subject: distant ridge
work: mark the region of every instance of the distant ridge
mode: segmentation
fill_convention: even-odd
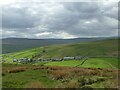
[[[99,37],[101,38],[97,37],[99,38],[79,38],[65,39],[51,39],[53,38],[47,39],[35,39],[21,38],[6,38],[2,39],[2,53],[8,53],[15,52],[28,49],[37,47],[50,45],[57,44],[65,44],[70,43],[85,42],[95,41],[98,40],[107,39],[109,38]]]

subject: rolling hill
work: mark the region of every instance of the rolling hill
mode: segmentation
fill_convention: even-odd
[[[91,42],[78,43],[66,44],[52,45],[36,48],[31,49],[27,50],[22,50],[24,51],[14,53],[4,54],[4,59],[9,60],[7,61],[12,61],[13,58],[16,58],[17,59],[26,57],[31,58],[34,56],[33,60],[34,59],[35,60],[39,58],[61,58],[65,56],[81,56],[79,55],[84,56],[118,56],[118,40],[116,39],[109,39],[107,40],[103,40]]]
[[[2,39],[2,53],[6,53],[17,52],[23,50],[25,50],[38,47],[43,46],[51,45],[56,44],[63,44],[72,43],[85,42],[94,41],[103,39],[105,38],[82,38],[68,39],[34,39],[20,38],[5,38],[7,39]]]

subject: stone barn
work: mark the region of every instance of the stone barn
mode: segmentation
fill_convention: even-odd
[[[76,58],[74,57],[64,57],[63,60],[74,60]]]

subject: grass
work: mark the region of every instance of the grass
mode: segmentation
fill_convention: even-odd
[[[69,66],[74,67],[82,62],[82,60],[77,60],[79,61],[75,60],[70,60],[66,61],[56,62],[50,62],[43,65],[48,66]]]
[[[93,58],[86,60],[86,61],[83,65],[79,65],[79,67],[86,67],[89,68],[87,67],[98,68],[111,68],[115,69],[118,68],[118,59],[116,58]]]
[[[43,66],[48,63],[50,62],[38,62],[33,64],[34,65],[36,65]]]
[[[114,40],[104,40],[92,42],[82,43],[65,44],[55,45],[46,46],[32,49],[26,50],[19,52],[14,53],[10,53],[6,55],[3,55],[4,59],[8,62],[12,63],[12,59],[15,58],[17,59],[26,57],[27,58],[32,58],[32,56],[36,56],[32,59],[36,59],[35,60],[39,58],[63,58],[65,56],[80,56],[78,55],[83,56],[117,56],[118,54],[118,40],[116,39],[112,39]],[[44,50],[46,51],[44,54],[43,53],[43,49]],[[43,54],[43,55],[41,57],[40,54]]]
[[[117,69],[118,67],[118,59],[116,58],[89,58],[89,59],[85,61],[85,63],[81,65],[81,62],[82,64],[83,60],[72,60],[57,62],[50,62],[43,65],[47,66],[68,66],[75,67],[76,66],[81,68],[85,67],[83,68],[110,68]]]
[[[40,66],[24,64],[24,65],[7,64],[3,64],[2,80],[2,87],[5,88],[81,88],[88,87],[88,86],[92,88],[99,88],[106,87],[110,88],[117,87],[117,85],[116,83],[118,82],[117,75],[118,74],[117,70],[111,69],[105,69],[85,68],[81,68],[62,66]],[[15,72],[7,72],[9,71],[13,71],[14,70]],[[24,67],[24,71],[20,71],[22,70]],[[20,70],[17,72],[16,71]]]
[[[109,56],[113,55],[117,55],[118,47],[117,40],[102,40],[104,41],[100,41],[85,43],[78,43],[70,44],[58,45],[54,45],[46,47],[45,48],[47,52],[48,53],[42,56],[43,57],[57,57],[72,56],[80,56],[78,55],[87,56],[100,56],[111,55]]]
[[[85,55],[92,56],[100,56],[104,55],[117,56],[118,49],[116,48],[118,47],[117,40],[102,40],[104,41],[100,41],[85,43],[78,43],[70,44],[56,45],[48,46],[37,48],[26,50],[20,52],[14,53],[10,53],[6,55],[3,55],[4,59],[8,61],[5,63],[3,63],[2,72],[3,77],[2,80],[2,84],[3,88],[52,88],[72,88],[91,87],[91,88],[98,87],[98,88],[105,87],[116,87],[116,84],[112,84],[118,82],[117,77],[118,59],[114,57],[115,58],[90,58],[87,60],[81,65],[82,61],[84,60],[72,60],[57,62],[42,62],[31,64],[21,64],[13,63],[11,59],[16,58],[17,59],[25,57],[32,58],[32,56],[37,56],[33,59],[36,59],[42,57],[38,55],[39,54],[43,53],[44,49],[46,53],[41,56],[44,57],[44,58],[61,57],[59,58],[66,56],[80,56],[78,55],[87,56]]]
[[[30,88],[32,87],[28,87],[28,84],[31,82],[42,82],[45,87],[54,87],[52,85],[56,84],[57,82],[54,80],[49,79],[47,76],[47,71],[45,70],[28,70],[24,72],[15,73],[7,74],[3,77],[3,83],[2,81],[3,85],[2,84],[3,88],[7,87],[8,88],[22,88],[26,87]]]
[[[101,82],[94,83],[90,85],[85,85],[87,86],[97,88],[116,88],[115,85],[119,85],[118,84],[117,80],[112,79],[108,79],[108,80]],[[109,85],[110,85],[110,86],[109,87]]]
[[[6,61],[10,63],[12,63],[13,59],[16,58],[14,59],[25,58],[32,58],[33,55],[34,57],[34,55],[42,53],[43,48],[41,46],[40,48],[36,48],[28,50],[24,50],[24,51],[14,53],[10,53],[6,55],[7,54],[3,55],[3,56]]]
[[[88,68],[111,68],[116,69],[120,68],[119,66],[118,68],[119,61],[118,63],[118,58],[88,58],[81,66],[81,63],[85,60],[67,60],[55,62],[56,61],[52,62],[47,61],[49,62],[41,62],[33,63],[33,65],[48,66],[68,66],[73,67]],[[18,64],[16,63],[15,63],[13,64]]]

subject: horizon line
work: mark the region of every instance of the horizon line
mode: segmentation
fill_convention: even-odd
[[[102,37],[98,36],[94,36],[92,37],[83,37],[71,38],[26,38],[22,37],[24,38],[20,37],[12,37],[0,38],[1,39],[78,39],[82,38],[80,39],[85,38],[119,38],[119,36],[100,36]]]

